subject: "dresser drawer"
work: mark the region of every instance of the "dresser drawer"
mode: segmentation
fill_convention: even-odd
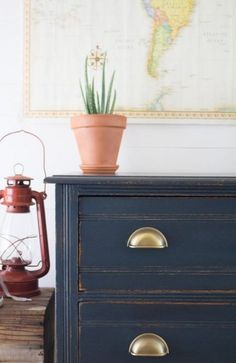
[[[236,199],[223,197],[218,198],[196,197],[140,197],[136,198],[128,197],[105,197],[93,198],[85,197],[80,199],[79,205],[80,215],[79,236],[80,264],[80,289],[87,289],[176,289],[234,289],[236,278],[235,269],[236,255]],[[143,241],[147,242],[147,235],[150,240],[150,245],[142,245]]]
[[[185,362],[192,363],[234,363],[236,354],[235,338],[236,334],[236,325],[235,306],[229,305],[189,304],[169,304],[151,303],[139,304],[133,304],[96,304],[83,303],[80,308],[80,326],[79,339],[80,363],[108,362],[119,363],[124,362],[131,363],[137,361],[148,363],[156,360],[148,354],[155,354],[157,361],[181,363]]]

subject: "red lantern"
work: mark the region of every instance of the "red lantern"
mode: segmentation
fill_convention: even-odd
[[[5,283],[9,291],[12,295],[30,297],[40,293],[38,286],[38,278],[46,275],[50,266],[45,216],[44,203],[46,196],[45,192],[32,191],[30,185],[32,178],[24,176],[21,173],[14,176],[7,177],[7,185],[4,190],[0,191],[1,204],[6,205],[6,211],[2,228],[0,231],[0,263],[2,266],[2,270],[0,270],[0,276]],[[40,268],[30,271],[32,259],[30,244],[34,244],[37,237],[40,245],[41,261],[36,265],[40,265]],[[37,225],[37,231],[31,231],[32,225],[32,214],[30,209],[34,204],[36,205]]]

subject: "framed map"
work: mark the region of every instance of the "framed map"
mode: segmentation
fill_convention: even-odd
[[[65,117],[83,112],[83,104],[79,85],[80,79],[83,83],[85,58],[92,50],[101,49],[106,51],[108,77],[115,70],[115,87],[117,91],[116,111],[125,114],[129,117],[148,118],[219,118],[236,119],[236,0],[79,0],[25,0],[24,112],[27,116]],[[99,70],[90,70],[94,72],[95,80],[99,77]]]

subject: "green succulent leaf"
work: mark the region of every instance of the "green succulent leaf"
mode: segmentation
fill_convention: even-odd
[[[109,88],[107,96],[107,100],[106,104],[105,113],[110,113],[109,110],[111,97],[113,84],[115,73],[114,71],[109,85]]]
[[[102,74],[102,82],[101,99],[101,113],[105,113],[105,98],[106,86],[105,82],[106,84],[105,75],[105,70],[106,56],[105,56],[103,65]]]
[[[92,81],[91,94],[91,99],[92,109],[94,114],[97,114],[97,110],[96,106],[95,95],[94,80],[94,77]]]
[[[101,113],[101,109],[100,102],[99,94],[100,93],[96,92],[97,100],[97,110],[99,114]]]
[[[88,84],[86,91],[86,96],[88,108],[88,113],[91,113],[89,114],[93,113],[92,110],[91,94],[90,84],[89,86]]]
[[[116,102],[116,91],[114,91],[114,94],[112,104],[109,112],[108,113],[112,114],[114,111],[115,104]]]

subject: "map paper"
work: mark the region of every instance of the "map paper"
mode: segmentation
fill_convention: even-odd
[[[114,86],[117,92],[116,112],[121,112],[129,116],[144,118],[187,117],[236,118],[236,0],[230,0],[65,0],[26,0],[25,5],[26,37],[25,78],[25,111],[30,115],[65,116],[83,112],[83,104],[79,84],[84,81],[84,67],[85,57],[97,47],[107,53],[107,80],[115,72]],[[91,77],[95,76],[95,83],[99,84],[100,70],[90,69]]]

